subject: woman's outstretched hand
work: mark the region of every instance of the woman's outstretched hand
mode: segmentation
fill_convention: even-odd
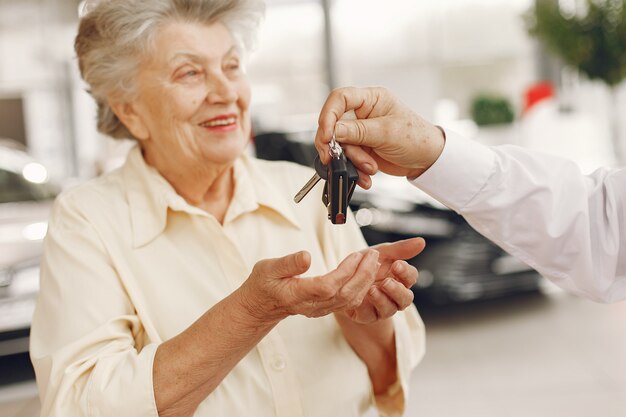
[[[337,311],[353,309],[362,304],[370,288],[374,284],[379,267],[378,261],[379,252],[375,250],[367,250],[360,253],[354,253],[345,258],[336,269],[324,275],[312,277],[301,277],[310,267],[311,261],[310,254],[304,251],[273,259],[268,259],[257,262],[247,281],[241,286],[241,299],[249,313],[262,320],[279,321],[288,316],[300,314],[309,317],[320,317]]]
[[[378,259],[379,267],[373,284],[369,289],[367,295],[358,307],[345,309],[344,312],[355,322],[365,324],[388,318],[410,306],[414,296],[411,288],[417,281],[418,273],[417,269],[405,261],[421,253],[425,246],[425,241],[421,238],[414,238],[391,243],[386,243],[375,246],[367,250],[376,250],[379,254]]]
[[[241,300],[246,310],[256,318],[266,321],[279,321],[290,315],[304,315],[308,317],[318,317],[333,313],[343,313],[355,321],[363,324],[387,318],[409,306],[413,300],[413,294],[410,289],[416,282],[418,274],[416,268],[406,262],[421,252],[425,246],[423,238],[413,238],[392,243],[381,244],[346,257],[337,268],[324,275],[309,277],[301,277],[310,267],[311,262],[310,253],[302,251],[279,258],[262,260],[255,265],[251,274],[241,288]]]

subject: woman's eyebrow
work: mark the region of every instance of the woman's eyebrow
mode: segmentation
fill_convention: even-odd
[[[233,45],[229,50],[224,53],[223,58],[228,57],[228,56],[234,54],[232,53],[238,52],[238,49],[236,45]]]
[[[195,62],[204,62],[206,59],[196,53],[187,51],[180,51],[175,53],[169,61],[171,63],[176,61],[182,58],[185,58]],[[234,45],[223,54],[222,58],[225,58],[229,56],[238,51],[238,48]]]
[[[200,62],[204,61],[204,59],[196,53],[184,51],[179,51],[181,52],[176,52],[168,62],[172,63],[179,60],[183,58],[196,62]]]

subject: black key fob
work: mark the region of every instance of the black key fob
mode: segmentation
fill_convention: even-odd
[[[326,176],[326,183],[322,199],[323,203],[327,206],[329,220],[334,224],[346,224],[348,206],[358,180],[358,173],[355,166],[342,154],[337,157],[333,157],[330,162],[326,167],[327,171]]]

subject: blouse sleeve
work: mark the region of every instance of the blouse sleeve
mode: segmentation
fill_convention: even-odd
[[[61,196],[55,204],[44,245],[44,253],[41,266],[41,285],[32,325],[30,353],[37,377],[42,406],[42,416],[76,417],[81,416],[157,416],[152,383],[152,366],[157,344],[143,344],[144,336],[143,327],[99,237],[93,227],[68,196]]]

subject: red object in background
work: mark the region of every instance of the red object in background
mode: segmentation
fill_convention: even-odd
[[[523,111],[525,113],[533,106],[539,102],[546,99],[554,97],[554,87],[550,82],[546,81],[542,81],[533,85],[526,90],[525,97],[525,101]]]

